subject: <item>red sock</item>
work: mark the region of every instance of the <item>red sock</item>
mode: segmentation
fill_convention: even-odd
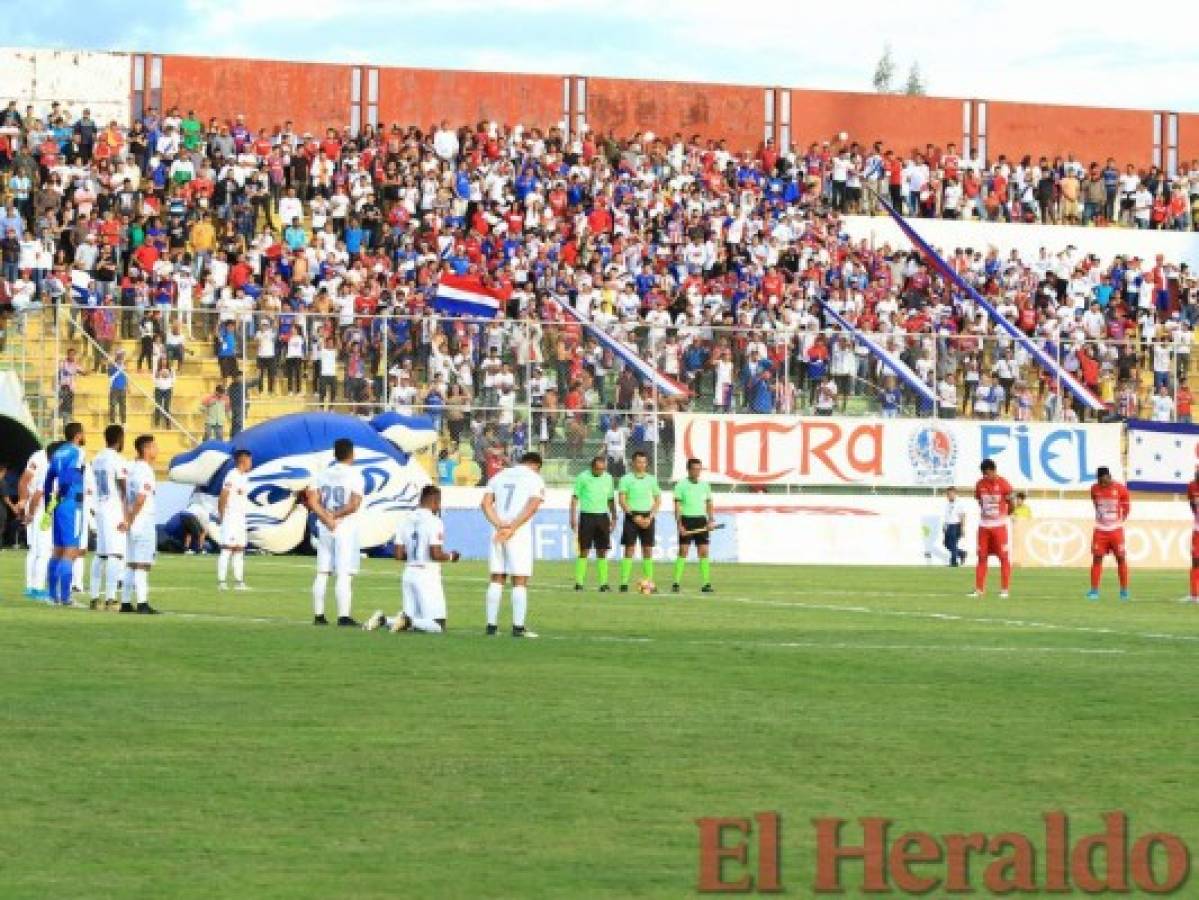
[[[1124,558],[1117,559],[1117,570],[1121,589],[1127,591],[1129,587],[1129,570],[1127,562]]]
[[[1098,590],[1101,581],[1103,564],[1101,559],[1092,561],[1090,584],[1092,590]]]
[[[983,592],[986,586],[988,562],[987,558],[980,556],[976,568],[976,591]]]
[[[1193,567],[1190,572],[1190,593],[1191,597],[1199,597],[1199,568]]]
[[[1011,564],[1010,559],[1006,553],[1000,557],[1001,582],[1002,590],[1006,591],[1009,589],[1011,580]]]

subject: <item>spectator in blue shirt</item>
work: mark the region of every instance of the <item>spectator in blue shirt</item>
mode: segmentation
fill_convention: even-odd
[[[217,358],[222,377],[231,378],[238,367],[237,365],[238,345],[233,322],[223,322],[217,338]]]
[[[757,414],[769,414],[774,412],[775,398],[772,381],[772,370],[767,367],[759,370],[750,382],[747,389],[748,403],[751,412]]]
[[[125,424],[127,416],[127,400],[128,378],[125,366],[125,354],[124,350],[118,350],[115,355],[113,363],[108,366],[109,388],[109,422],[119,424]]]

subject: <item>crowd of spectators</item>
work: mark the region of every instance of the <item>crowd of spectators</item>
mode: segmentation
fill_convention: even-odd
[[[0,114],[0,308],[71,307],[89,340],[61,377],[68,388],[86,370],[146,373],[165,420],[175,379],[199,340],[210,342],[226,384],[203,403],[205,432],[237,431],[247,394],[309,396],[324,406],[366,413],[382,406],[432,412],[453,444],[470,445],[480,464],[500,445],[509,450],[560,439],[581,449],[614,427],[644,447],[669,435],[671,410],[931,413],[865,349],[829,322],[819,300],[901,357],[936,393],[938,415],[1070,419],[1087,415],[968,299],[951,295],[939,276],[909,249],[850,241],[842,232],[841,214],[877,211],[876,190],[908,214],[1191,229],[1199,193],[1199,161],[1175,174],[1067,159],[977,162],[962,158],[952,145],[908,152],[836,140],[802,150],[733,152],[721,142],[648,134],[563,136],[559,129],[496,125],[381,126],[313,134],[170,109],[124,127],[56,106],[41,114],[10,103]],[[945,249],[948,262],[1029,336],[1097,393],[1112,416],[1190,417],[1186,378],[1199,299],[1194,273],[1164,257],[1100,260],[1070,247],[1031,258],[963,247]],[[438,276],[446,272],[476,276],[507,299],[500,318],[478,323],[444,316],[432,307]],[[684,401],[658,394],[558,308],[570,303],[690,392]],[[114,353],[117,339],[138,339],[135,364]]]

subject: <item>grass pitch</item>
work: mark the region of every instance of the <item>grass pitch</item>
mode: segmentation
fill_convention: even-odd
[[[373,634],[310,626],[310,558],[249,559],[250,594],[216,593],[213,558],[164,558],[152,575],[152,603],[170,614],[152,618],[54,609],[19,599],[24,556],[5,552],[0,560],[0,896],[24,897],[684,897],[695,892],[698,816],[782,815],[783,884],[791,896],[812,896],[812,817],[888,816],[903,830],[1040,833],[1043,811],[1065,809],[1079,833],[1098,830],[1100,813],[1124,808],[1136,833],[1165,829],[1199,842],[1198,778],[1199,608],[1179,606],[1187,573],[1134,573],[1134,603],[1117,604],[1111,579],[1099,605],[1084,601],[1085,572],[1017,572],[1012,600],[967,600],[972,570],[715,567],[716,597],[700,596],[691,566],[684,596],[574,594],[568,566],[540,564],[531,594],[531,624],[542,640],[482,637],[483,568],[473,563],[447,567],[451,633],[443,636]],[[355,615],[398,608],[398,566],[371,560],[355,583]],[[845,878],[853,894],[861,869],[849,866]]]

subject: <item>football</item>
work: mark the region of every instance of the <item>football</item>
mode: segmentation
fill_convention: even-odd
[[[641,594],[652,594],[656,592],[656,586],[651,580],[645,579],[639,583],[638,589]]]

